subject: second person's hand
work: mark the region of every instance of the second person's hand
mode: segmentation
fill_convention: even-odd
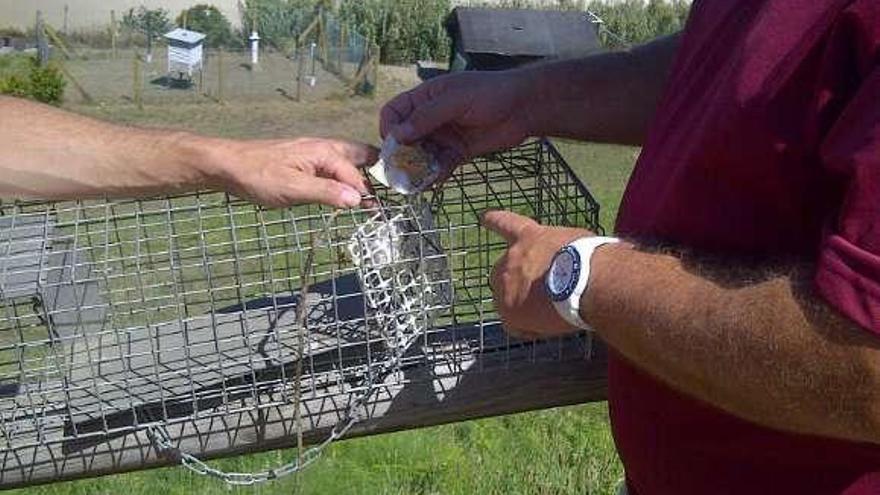
[[[579,237],[592,236],[592,232],[578,228],[543,226],[532,219],[509,211],[496,210],[484,212],[481,222],[486,229],[502,236],[508,244],[508,248],[495,264],[490,277],[490,284],[496,308],[507,331],[516,337],[527,339],[545,338],[566,335],[577,331],[557,313],[544,286],[544,279],[554,256],[560,248]]]
[[[378,150],[365,144],[335,139],[301,138],[296,139],[225,141],[217,143],[212,153],[215,186],[242,198],[270,207],[282,207],[305,203],[321,203],[329,206],[347,208],[359,206],[362,195],[368,192],[366,180],[359,168],[376,161]]]
[[[447,171],[468,159],[490,152],[508,148],[520,143],[530,135],[531,75],[526,69],[495,72],[464,72],[438,77],[396,97],[386,104],[381,113],[381,131],[383,138],[389,134],[404,144],[418,143],[435,156]]]

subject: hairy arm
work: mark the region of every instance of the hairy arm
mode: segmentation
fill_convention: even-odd
[[[621,354],[670,386],[740,417],[781,430],[880,444],[880,341],[828,307],[811,289],[812,267],[795,265],[755,270],[685,259],[616,245],[600,248],[593,259],[590,288],[582,300],[582,316]]]
[[[337,206],[354,206],[360,202],[360,193],[366,191],[362,176],[355,166],[371,161],[375,152],[370,147],[341,141],[312,139],[247,141],[211,138],[190,133],[118,126],[16,98],[0,97],[0,167],[0,197],[20,199],[65,199],[146,196],[206,188],[224,190],[268,206],[283,206],[294,203],[315,201]]]
[[[653,118],[679,45],[679,35],[675,34],[655,40],[627,51],[608,53],[575,60],[558,62],[524,69],[533,83],[534,91],[529,114],[531,121],[528,126],[533,134],[621,144],[641,145]]]
[[[601,246],[592,258],[589,288],[581,299],[581,315],[609,345],[639,367],[678,390],[755,423],[782,430],[880,444],[880,340],[830,309],[811,289],[812,266],[795,265],[758,269],[642,250],[627,244]],[[491,279],[495,303],[506,328],[516,335],[532,338],[569,334],[574,330],[554,309],[542,282],[552,258],[561,246],[590,233],[580,229],[542,226],[530,219],[511,212],[495,211],[484,214],[483,225],[506,238],[509,248],[496,264]]]
[[[36,198],[59,199],[82,197],[133,195],[147,195],[209,186],[215,174],[206,167],[207,159],[202,139],[184,132],[169,132],[120,127],[15,98],[0,97],[0,125],[4,130],[0,137],[0,196],[10,198]]]

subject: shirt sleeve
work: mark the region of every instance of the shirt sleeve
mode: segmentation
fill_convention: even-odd
[[[823,163],[834,176],[842,178],[845,192],[839,209],[830,221],[820,249],[815,280],[818,293],[832,306],[867,330],[880,335],[880,68],[875,67],[862,81],[857,92],[847,105],[823,142],[821,152]]]

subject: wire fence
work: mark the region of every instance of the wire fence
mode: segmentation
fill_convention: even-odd
[[[589,227],[598,232],[598,205],[549,143],[542,140],[459,167],[444,189],[425,194],[420,201],[401,203],[380,190],[375,207],[341,213],[314,206],[268,211],[214,192],[135,201],[3,204],[0,212],[0,396],[0,488],[141,468],[187,460],[196,471],[212,473],[193,459],[304,444],[338,438],[365,420],[370,430],[412,426],[439,412],[454,415],[433,420],[446,421],[525,408],[559,405],[565,386],[580,374],[553,374],[552,364],[567,363],[582,371],[592,354],[588,334],[567,340],[525,344],[502,333],[487,281],[491,264],[506,244],[479,224],[479,213],[489,208],[508,208],[551,224]],[[302,451],[287,473],[313,459],[313,451]],[[246,483],[275,476],[233,476],[226,481]],[[521,394],[535,385],[556,390],[552,393]],[[497,381],[513,378],[516,384],[499,387]],[[466,409],[455,412],[456,395]]]
[[[161,38],[148,45],[142,37],[123,31],[111,24],[107,29],[97,29],[93,37],[80,34],[66,35],[38,18],[35,30],[35,49],[42,59],[51,59],[62,68],[69,83],[66,99],[78,103],[107,102],[131,102],[139,106],[188,102],[276,100],[282,99],[303,102],[357,95],[373,95],[378,83],[378,49],[353,28],[339,21],[330,13],[320,10],[311,13],[314,21],[300,32],[290,32],[283,42],[248,41],[234,48],[211,47],[206,43],[188,71],[172,69],[168,44]]]
[[[353,85],[357,91],[368,94],[374,93],[377,82],[376,72],[381,57],[378,46],[356,31],[330,14],[323,13],[322,35],[324,38],[321,42],[325,48],[321,56],[325,66],[328,70]]]

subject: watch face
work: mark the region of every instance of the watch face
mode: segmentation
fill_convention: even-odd
[[[546,278],[546,288],[552,300],[558,302],[568,299],[574,291],[578,280],[580,276],[581,262],[579,253],[572,246],[566,246],[559,251],[555,257]]]

